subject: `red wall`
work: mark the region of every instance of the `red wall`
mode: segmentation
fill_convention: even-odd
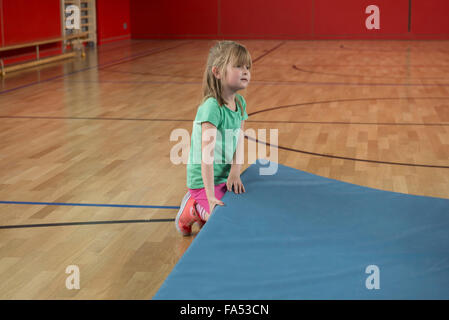
[[[60,5],[60,0],[0,0],[0,13],[2,29],[2,46],[6,46],[51,38],[61,37]],[[35,58],[35,47],[17,50],[0,53],[0,58],[4,59],[5,65],[19,61]],[[43,57],[62,52],[60,44],[50,44],[40,48],[40,56]]]
[[[60,8],[60,4],[59,0],[2,0],[4,33],[5,41],[5,45],[13,45],[11,44],[33,41],[40,38],[44,38],[61,37]]]
[[[3,24],[3,0],[0,0],[0,47],[5,45],[4,42]]]
[[[449,0],[276,0],[267,1],[255,0],[130,0],[132,28],[132,38],[241,38],[288,39],[424,39],[430,38],[449,39]],[[365,21],[368,16],[365,12],[367,5],[377,5],[380,10],[380,30],[366,30]],[[411,14],[411,28],[409,32],[409,3],[412,3]]]
[[[0,45],[4,46],[37,41],[37,40],[61,37],[61,17],[60,0],[0,0],[0,28],[1,40]],[[97,0],[97,28],[98,44],[99,44],[131,38],[130,5],[130,0]],[[36,58],[35,47],[4,52],[0,53],[0,58],[4,59],[5,65]],[[40,47],[40,56],[44,57],[60,53],[62,52],[61,44],[51,44]],[[124,23],[128,25],[124,30]]]
[[[223,35],[242,38],[251,37],[261,38],[270,37],[285,37],[285,38],[310,36],[312,34],[313,22],[312,16],[313,8],[313,0],[291,0],[277,1],[243,0],[228,0],[220,2],[220,13],[221,19],[220,28]]]
[[[132,38],[199,38],[214,39],[218,38],[305,39],[449,39],[449,0],[278,0],[140,0],[97,0],[97,22],[98,44]],[[61,36],[60,0],[0,0],[0,22],[1,46]],[[380,8],[380,30],[367,30],[365,26],[366,15],[365,8],[373,3]],[[26,59],[34,58],[34,47],[0,54],[7,64]],[[41,57],[61,52],[61,46],[53,44],[41,47]],[[409,11],[411,20],[409,25]],[[123,23],[127,24],[126,30]]]
[[[97,41],[99,45],[109,42],[132,38],[131,37],[130,3],[130,0],[96,0],[97,30]],[[124,23],[127,23],[127,29],[124,28]]]
[[[336,1],[320,0],[315,0],[315,32],[316,36],[334,38],[334,37],[343,38],[361,37],[366,38],[381,38],[389,36],[395,36],[404,37],[408,32],[408,18],[409,0],[340,0]],[[369,30],[366,28],[365,21],[371,14],[366,12],[366,8],[373,4],[379,7],[380,25],[380,29],[373,29]]]
[[[149,1],[131,0],[131,4],[132,38],[150,38],[154,37],[163,38],[168,37],[172,38],[180,35],[187,36],[191,35],[198,38],[205,37],[209,38],[217,34],[218,30],[217,18],[218,20],[217,4],[217,0],[191,0],[187,1],[171,0],[155,0]]]
[[[420,34],[436,34],[440,35],[449,33],[449,0],[430,0],[426,1],[422,0],[418,1],[414,0],[412,3],[412,13],[411,28],[413,33]]]

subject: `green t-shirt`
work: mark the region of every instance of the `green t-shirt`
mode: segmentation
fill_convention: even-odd
[[[192,131],[191,144],[187,166],[187,187],[191,189],[204,188],[204,185],[201,172],[201,165],[202,153],[201,149],[202,143],[202,122],[211,122],[217,129],[217,133],[214,151],[214,160],[213,164],[214,172],[214,185],[226,182],[230,172],[232,160],[236,149],[241,126],[241,121],[248,119],[248,115],[246,111],[246,103],[242,95],[236,94],[236,100],[238,99],[240,104],[236,102],[236,111],[233,111],[224,105],[220,107],[218,101],[211,96],[198,107],[197,114],[194,121]],[[243,109],[243,118],[240,106],[241,105]]]

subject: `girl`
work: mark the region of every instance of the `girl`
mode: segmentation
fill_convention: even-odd
[[[233,191],[238,194],[246,191],[240,179],[240,164],[236,163],[236,147],[242,148],[244,125],[244,120],[248,119],[245,99],[236,92],[247,88],[250,81],[250,72],[252,61],[248,50],[241,44],[231,41],[220,41],[210,49],[203,80],[203,102],[198,108],[192,131],[191,145],[187,167],[187,186],[189,190],[183,199],[175,221],[177,230],[184,235],[190,235],[192,226],[196,222],[202,227],[209,217],[216,205],[224,206],[221,199],[227,191]],[[232,131],[232,140],[225,136]],[[227,155],[232,155],[232,161]]]

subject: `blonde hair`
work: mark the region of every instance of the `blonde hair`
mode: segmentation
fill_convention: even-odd
[[[219,41],[210,49],[206,66],[203,78],[203,102],[212,97],[216,99],[221,107],[226,103],[226,102],[222,96],[222,83],[221,79],[217,79],[212,72],[212,67],[217,67],[221,75],[226,76],[226,69],[228,64],[232,63],[233,66],[246,65],[251,69],[252,63],[251,57],[245,46],[233,41]],[[236,100],[239,105],[243,117],[243,108],[239,99]]]

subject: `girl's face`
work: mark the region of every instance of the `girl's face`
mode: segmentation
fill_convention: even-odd
[[[231,90],[236,91],[246,89],[250,81],[251,77],[249,66],[245,65],[236,65],[228,64],[226,71],[226,79],[224,82]]]
[[[212,71],[217,78],[222,80],[222,84],[231,90],[235,92],[239,90],[246,89],[250,81],[251,77],[249,66],[228,64],[226,70],[226,77],[222,77],[222,76],[216,67],[212,67]]]

